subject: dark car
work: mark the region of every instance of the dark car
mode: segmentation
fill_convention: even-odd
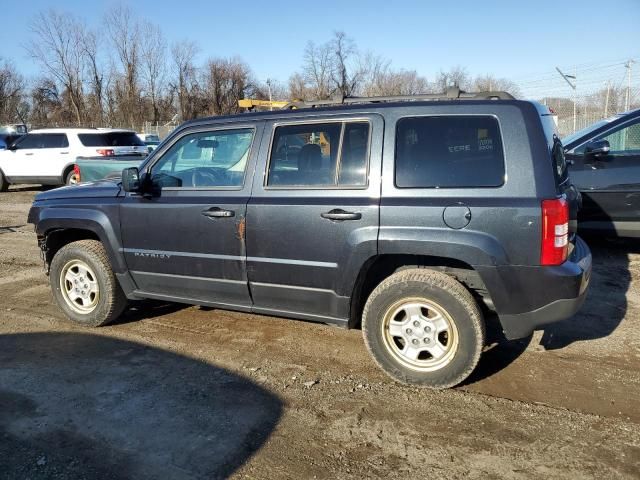
[[[150,298],[329,323],[363,330],[364,341],[379,366],[397,381],[439,388],[457,385],[475,368],[485,343],[485,311],[496,311],[506,338],[523,338],[540,326],[572,316],[583,304],[590,278],[591,256],[588,246],[574,233],[577,196],[570,180],[549,109],[537,103],[516,100],[504,93],[467,94],[453,89],[445,95],[391,98],[346,98],[323,107],[275,111],[193,120],[182,125],[137,168],[124,169],[121,180],[96,182],[38,193],[28,217],[35,226],[56,302],[70,319],[87,326],[101,326],[118,318],[128,301]]]
[[[598,122],[563,139],[566,157],[570,164],[570,173],[573,181],[582,193],[583,205],[578,217],[580,231],[628,237],[640,237],[640,108]]]

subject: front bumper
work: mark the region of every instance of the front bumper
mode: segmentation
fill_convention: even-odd
[[[577,236],[574,248],[569,259],[561,265],[550,267],[496,267],[492,272],[488,269],[480,272],[491,296],[505,335],[509,340],[527,337],[536,329],[544,325],[566,319],[572,316],[580,309],[586,297],[592,271],[592,256],[587,244]]]

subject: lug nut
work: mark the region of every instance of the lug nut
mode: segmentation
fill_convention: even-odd
[[[406,333],[410,335],[412,334],[412,331],[409,327],[407,330],[406,328]]]
[[[415,346],[416,345],[420,342],[416,339],[413,339],[412,342]]]
[[[414,321],[413,324],[415,327],[419,327],[420,324],[419,321]]]
[[[427,333],[431,331],[431,328],[428,326],[427,325],[424,329]]]
[[[424,342],[426,343],[430,343],[430,339],[428,338],[424,338]]]
[[[85,283],[84,288],[87,289],[88,287],[87,283],[86,285]]]

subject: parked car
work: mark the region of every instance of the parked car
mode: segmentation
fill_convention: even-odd
[[[640,108],[598,122],[563,139],[566,159],[571,163],[570,170],[571,177],[583,195],[583,205],[578,217],[580,231],[628,237],[640,237]]]
[[[158,135],[156,134],[137,134],[140,139],[147,145],[148,149],[149,152],[153,151],[159,145],[161,141]]]
[[[285,110],[200,119],[183,124],[137,168],[124,169],[121,181],[104,181],[38,193],[27,218],[34,224],[57,304],[70,319],[84,326],[101,326],[118,318],[129,300],[150,298],[362,328],[365,343],[379,366],[397,381],[436,388],[450,387],[463,381],[475,368],[485,344],[484,310],[495,310],[507,339],[527,337],[537,327],[572,316],[584,302],[591,273],[591,252],[569,223],[577,208],[577,195],[571,185],[549,110],[539,103],[515,100],[505,93],[467,94],[452,89],[443,97],[432,95],[379,99],[348,99],[320,108]]]
[[[10,184],[17,183],[60,185],[76,183],[73,168],[76,156],[105,156],[147,153],[145,144],[132,131],[115,129],[83,129],[77,128],[61,129],[35,129],[17,140],[0,152],[0,191],[6,190]]]
[[[100,156],[86,157],[76,157],[74,171],[76,183],[97,181],[107,178],[120,179],[123,169],[140,165],[146,154],[133,154],[129,155]]]
[[[0,127],[0,149],[5,149],[19,138],[27,133],[27,129],[26,125],[22,124],[13,124],[9,125],[5,125]]]

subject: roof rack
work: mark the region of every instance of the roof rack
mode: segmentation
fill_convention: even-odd
[[[357,97],[339,96],[332,99],[312,101],[310,102],[290,102],[281,108],[285,109],[312,108],[325,106],[367,103],[400,102],[421,101],[454,100],[514,100],[515,98],[509,93],[502,91],[470,92],[466,92],[456,87],[450,87],[444,93],[434,94],[402,95],[396,96],[362,97]]]

